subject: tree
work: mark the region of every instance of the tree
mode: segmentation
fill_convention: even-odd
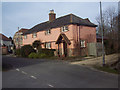
[[[39,48],[40,51],[41,47],[41,43],[40,40],[35,40],[32,45],[36,50],[37,53]]]
[[[35,40],[32,45],[33,47],[38,49],[38,48],[41,44],[40,40]]]
[[[105,42],[106,44],[105,43],[105,48],[108,49],[109,53],[108,51],[108,54],[117,52],[118,48],[118,42],[117,44],[118,40],[118,17],[115,7],[108,7],[107,9],[103,11],[103,18],[102,16],[103,22],[103,34],[106,38],[107,36],[107,42]],[[100,20],[100,16],[99,14],[96,18],[96,20],[98,24],[98,34],[101,35],[102,35],[101,32],[101,26],[100,28],[101,25]]]
[[[24,57],[28,57],[29,54],[33,52],[35,52],[35,51],[31,45],[25,45],[21,47],[21,56]]]
[[[103,16],[102,14],[103,18],[102,16],[103,22],[103,29],[104,35],[108,34],[109,32],[113,32],[115,30],[116,26],[116,21],[115,16],[116,18],[117,14],[115,7],[109,7],[104,11],[103,12]],[[101,24],[100,21],[101,23],[100,19],[100,15],[99,14],[96,18],[96,22],[98,23],[98,27],[99,31],[98,32],[101,36],[101,26],[100,28]]]

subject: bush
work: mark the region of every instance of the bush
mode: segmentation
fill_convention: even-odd
[[[31,58],[38,58],[38,54],[33,52],[29,54],[28,57]]]
[[[54,53],[55,49],[40,49],[42,48],[38,49],[38,51],[40,54],[44,54],[42,53],[46,54],[46,57],[50,57],[54,56]]]
[[[39,56],[39,58],[44,58],[48,56],[44,53],[38,54]]]
[[[48,56],[44,53],[35,53],[33,52],[29,54],[28,57],[31,58],[44,58]]]
[[[21,56],[21,49],[17,49],[16,48],[15,53],[17,56]]]
[[[35,40],[32,45],[33,47],[38,49],[39,46],[41,46],[41,44],[40,40]]]
[[[21,56],[24,57],[28,57],[29,54],[33,52],[35,52],[35,51],[32,46],[28,45],[23,45],[25,46],[21,47]]]

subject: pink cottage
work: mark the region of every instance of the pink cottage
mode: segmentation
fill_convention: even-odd
[[[52,9],[49,14],[49,21],[44,22],[37,25],[33,27],[29,30],[23,34],[23,45],[31,44],[36,40],[40,40],[42,42],[41,46],[43,47],[41,48],[56,49],[55,54],[57,56],[68,56],[85,55],[89,55],[89,51],[88,44],[91,43],[96,43],[96,25],[90,22],[88,18],[87,19],[83,19],[73,14],[71,14],[57,18],[56,19],[56,15]]]

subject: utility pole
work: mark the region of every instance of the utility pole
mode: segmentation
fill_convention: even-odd
[[[19,43],[20,39],[19,41],[20,38],[19,37],[19,26],[18,29],[18,48],[20,48]]]
[[[103,62],[103,66],[105,66],[105,59],[104,46],[104,41],[103,37],[104,39],[103,32],[103,24],[102,13],[102,9],[101,0],[100,3],[100,13],[101,21],[101,25],[102,37],[102,56]]]

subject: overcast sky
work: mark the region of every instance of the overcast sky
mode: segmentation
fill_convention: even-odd
[[[96,24],[95,18],[98,14],[99,16],[99,2],[81,2],[2,2],[2,33],[9,37],[9,36],[13,37],[13,36],[18,29],[18,27],[22,28],[26,28],[29,29],[36,25],[37,24],[42,23],[40,22],[48,21],[49,17],[48,18],[49,10],[54,9],[55,13],[56,13],[56,17],[58,17],[66,15],[72,13],[82,18],[89,18],[91,21],[92,22]],[[117,10],[118,4],[117,2],[105,2],[103,3],[102,4],[102,9],[104,10],[108,8],[114,6]]]

